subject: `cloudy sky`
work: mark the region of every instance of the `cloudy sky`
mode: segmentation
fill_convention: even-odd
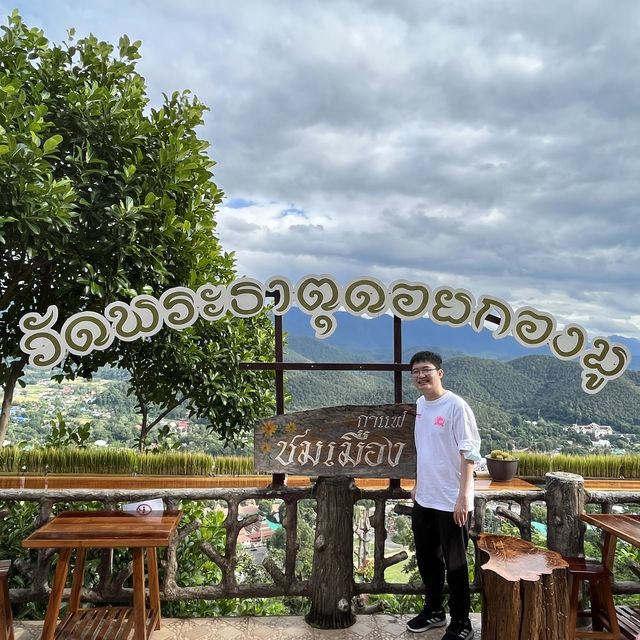
[[[356,275],[372,275],[387,283],[402,278],[500,296],[515,306],[528,304],[555,315],[560,325],[570,321],[582,324],[589,332],[640,337],[640,215],[640,4],[630,0],[532,2],[528,0],[373,0],[367,1],[293,0],[141,0],[88,2],[84,0],[0,0],[5,17],[16,6],[29,24],[42,27],[50,40],[60,42],[72,25],[80,36],[92,33],[115,44],[123,33],[143,43],[139,70],[147,79],[149,96],[156,105],[164,92],[190,88],[211,109],[200,135],[211,143],[217,181],[228,197],[218,216],[218,231],[225,249],[236,251],[239,274],[262,279],[279,273],[294,281],[304,274],[331,273],[343,284]]]

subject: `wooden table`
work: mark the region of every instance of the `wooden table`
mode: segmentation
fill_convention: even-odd
[[[640,547],[640,515],[630,514],[582,514],[581,518],[586,523],[601,529],[605,533],[604,544],[602,554],[602,562],[609,570],[613,571],[616,543],[619,538],[637,547]]]
[[[493,480],[489,477],[480,477],[474,479],[474,487],[476,493],[481,493],[485,491],[535,491],[540,488],[520,478],[513,478],[512,480],[504,482],[498,482]]]
[[[582,514],[581,519],[587,523],[602,530],[605,534],[602,555],[602,564],[613,573],[616,546],[618,538],[640,548],[640,515],[632,514]],[[622,635],[627,638],[631,638],[635,640],[640,638],[640,609],[634,607],[618,606],[616,609],[618,621]]]
[[[67,637],[130,640],[146,640],[154,629],[161,628],[159,585],[156,548],[168,546],[177,528],[181,515],[180,511],[152,512],[146,515],[116,511],[62,512],[22,541],[25,548],[57,548],[59,555],[42,632],[42,640],[60,640]],[[80,597],[83,584],[86,550],[93,548],[130,548],[133,555],[133,607],[109,607],[86,609],[80,609]],[[73,574],[68,613],[56,628],[71,557],[72,549],[77,549],[77,558]],[[146,549],[150,607],[146,611],[144,553]]]

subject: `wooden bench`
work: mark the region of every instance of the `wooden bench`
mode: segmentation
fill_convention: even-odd
[[[622,606],[616,606],[616,611],[621,637],[630,640],[640,640],[640,607]]]
[[[0,560],[0,640],[14,640],[12,611],[9,593],[9,587],[8,583],[11,565],[11,560]]]
[[[9,579],[11,564],[11,560],[0,560],[0,640],[14,640],[12,611],[9,593]],[[9,510],[0,510],[0,520],[4,520],[9,514]]]
[[[482,608],[481,623],[483,640],[520,640],[526,638],[536,638],[540,640],[565,640],[568,636],[569,595],[567,582],[567,564],[559,553],[547,550],[515,537],[487,534],[480,534],[477,539],[477,547],[481,557]]]

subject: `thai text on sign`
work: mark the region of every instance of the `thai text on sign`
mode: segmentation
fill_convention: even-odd
[[[415,404],[387,404],[385,405],[332,407],[286,414],[263,420],[254,427],[254,466],[256,471],[314,476],[345,475],[359,477],[415,478],[415,450],[413,432],[415,421]]]
[[[337,314],[341,309],[353,315],[374,318],[389,312],[404,321],[427,317],[434,323],[452,327],[470,326],[477,332],[482,331],[487,321],[498,322],[492,333],[497,340],[510,335],[523,346],[533,348],[548,345],[552,355],[562,360],[579,360],[582,368],[582,390],[589,394],[596,394],[610,381],[622,375],[630,363],[631,355],[626,345],[613,343],[599,335],[590,342],[584,327],[571,323],[559,329],[553,315],[528,306],[513,309],[505,300],[492,295],[475,296],[467,290],[443,286],[433,288],[425,283],[397,280],[387,286],[375,278],[367,276],[357,277],[342,287],[332,275],[305,275],[294,285],[285,276],[272,276],[263,283],[251,278],[239,278],[230,283],[205,283],[196,290],[181,286],[165,290],[159,298],[146,294],[139,294],[129,301],[120,300],[109,303],[102,314],[88,309],[59,320],[57,305],[25,314],[18,323],[24,334],[20,341],[20,349],[29,356],[29,365],[47,370],[61,363],[68,355],[83,356],[95,350],[107,350],[116,339],[128,342],[153,336],[165,326],[178,330],[189,328],[200,319],[212,322],[229,315],[244,318],[255,317],[268,307],[274,315],[284,315],[294,304],[309,317],[317,338],[329,338],[337,327]],[[267,295],[275,295],[279,300],[273,304],[267,301]]]

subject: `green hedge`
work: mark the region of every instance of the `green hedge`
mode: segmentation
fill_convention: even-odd
[[[120,448],[44,448],[24,450],[13,447],[2,447],[0,451],[0,472],[38,474],[48,473],[105,474],[180,475],[206,476],[211,475],[244,475],[253,473],[253,459],[249,456],[214,456],[203,453],[169,452],[151,453],[139,453],[132,449]]]
[[[515,453],[519,459],[518,476],[543,477],[548,471],[561,471],[579,474],[584,477],[626,479],[640,479],[640,454],[614,455],[595,454],[591,455],[552,455],[541,453]]]

